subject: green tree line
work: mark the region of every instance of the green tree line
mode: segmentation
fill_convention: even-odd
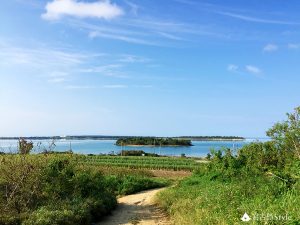
[[[129,138],[121,138],[116,141],[116,145],[120,146],[133,145],[144,145],[163,146],[192,146],[192,144],[191,140],[186,139],[170,138],[166,138],[146,137],[131,137]]]

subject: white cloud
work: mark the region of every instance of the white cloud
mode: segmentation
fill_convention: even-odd
[[[175,35],[163,32],[159,32],[157,33],[164,37],[171,40],[176,40],[180,41],[184,39],[180,37]]]
[[[237,71],[239,67],[237,65],[233,64],[229,64],[227,67],[227,70],[231,72],[236,72]]]
[[[156,17],[149,17],[149,19],[134,18],[136,19],[129,18],[125,18],[118,20],[116,20],[112,23],[107,24],[107,23],[96,24],[89,22],[75,20],[67,21],[71,26],[87,31],[89,36],[91,39],[100,38],[110,39],[136,44],[156,46],[169,46],[175,43],[184,41],[186,42],[198,40],[198,36],[211,36],[221,38],[227,38],[229,35],[223,35],[218,33],[212,32],[210,27],[197,24],[186,23],[169,20],[162,20]]]
[[[216,11],[215,13],[222,15],[227,16],[241,20],[249,22],[261,23],[268,24],[286,25],[299,25],[300,23],[296,22],[289,21],[275,20],[269,19],[265,19],[254,17],[238,14],[233,13],[229,12]]]
[[[128,78],[127,74],[126,73],[125,74],[123,69],[121,70],[119,69],[123,68],[124,65],[120,64],[109,64],[100,66],[86,68],[82,68],[77,72],[84,73],[98,73],[102,75],[107,76],[121,78]]]
[[[62,77],[56,77],[58,78],[53,78],[48,80],[49,83],[61,83],[66,81],[66,79]]]
[[[134,85],[134,87],[139,88],[145,88],[145,89],[149,88],[153,88],[153,85]]]
[[[245,70],[246,68],[246,71],[253,74],[258,75],[262,73],[261,69],[255,66],[251,65],[246,65]]]
[[[136,4],[132,2],[125,0],[125,2],[131,9],[131,13],[136,16],[138,12],[139,6]]]
[[[63,78],[68,76],[69,74],[65,72],[57,71],[53,72],[51,72],[49,76],[49,77],[56,78]]]
[[[22,65],[27,65],[31,67],[39,68],[51,66],[56,67],[61,67],[74,66],[83,63],[86,59],[90,57],[89,55],[76,52],[67,51],[63,49],[43,48],[39,48],[33,47],[35,48],[23,47],[17,47],[9,45],[1,46],[0,57],[0,64],[13,65],[11,66]]]
[[[146,58],[134,55],[127,54],[123,54],[119,60],[120,62],[129,63],[142,63],[149,62],[150,60]]]
[[[291,49],[300,49],[300,44],[294,44],[290,43],[289,45],[288,43],[288,48]]]
[[[94,86],[80,85],[68,85],[64,87],[66,88],[65,89],[73,90],[88,89],[94,89],[95,87]]]
[[[114,84],[112,85],[103,85],[103,88],[113,89],[128,88],[128,86],[126,85]]]
[[[96,31],[92,31],[89,33],[89,37],[91,38],[95,38],[98,37],[110,39],[122,41],[130,43],[139,44],[148,45],[157,46],[160,45],[154,42],[150,41],[149,41],[139,38],[132,37],[124,35],[117,34],[111,33],[105,33]]]
[[[272,52],[277,51],[279,47],[277,45],[273,44],[266,44],[268,45],[264,46],[263,51],[266,52]]]
[[[82,18],[93,17],[91,18],[112,19],[119,16],[124,14],[123,9],[116,5],[112,3],[108,0],[104,1],[88,2],[84,2],[76,0],[54,0],[51,2],[47,3],[46,8],[46,13],[42,14],[42,18],[48,20],[58,20],[65,16],[69,16]]]

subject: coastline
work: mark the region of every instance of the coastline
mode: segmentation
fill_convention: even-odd
[[[135,147],[190,147],[194,145],[139,145],[127,144],[129,145],[123,144],[125,145],[115,145],[118,146]]]
[[[194,140],[192,137],[191,141],[245,141],[246,139],[247,138],[233,139],[199,139],[195,138]]]

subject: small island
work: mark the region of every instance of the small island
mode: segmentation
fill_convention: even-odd
[[[192,143],[190,139],[167,138],[148,137],[129,137],[125,138],[120,138],[116,141],[116,145],[119,146],[192,146]]]

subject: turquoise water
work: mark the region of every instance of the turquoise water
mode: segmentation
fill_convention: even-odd
[[[154,153],[162,155],[175,156],[179,156],[184,153],[187,156],[196,156],[200,157],[205,156],[209,153],[211,148],[218,149],[224,147],[233,149],[237,149],[250,142],[256,140],[252,139],[247,139],[244,141],[192,141],[193,146],[187,147],[159,147],[133,146],[135,147],[127,146],[123,146],[123,147],[115,145],[116,140],[59,140],[55,142],[55,146],[51,146],[51,141],[45,140],[34,141],[34,151],[37,152],[41,151],[44,149],[50,149],[57,151],[66,151],[71,148],[73,152],[77,153],[86,154],[106,154],[111,153],[116,154],[122,150],[142,150],[148,153]],[[17,149],[17,140],[0,140],[0,151],[7,152],[15,152]]]

